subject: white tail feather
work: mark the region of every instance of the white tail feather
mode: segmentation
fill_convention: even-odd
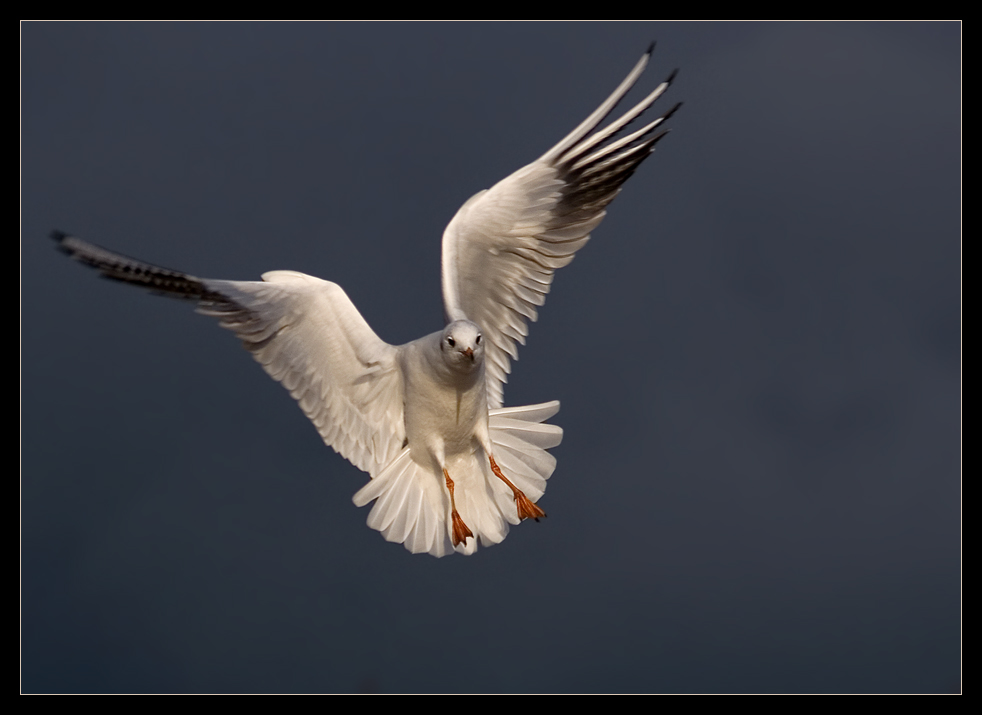
[[[475,536],[454,548],[451,541],[450,501],[442,475],[415,463],[406,447],[374,478],[354,495],[353,500],[358,507],[376,500],[367,520],[368,526],[381,532],[385,540],[403,544],[411,553],[428,553],[439,558],[453,552],[472,554],[477,550],[478,540],[485,546],[500,543],[508,533],[510,524],[520,523],[512,491],[492,473],[488,458],[480,448],[473,454],[460,456],[446,466],[455,484],[455,500],[458,512]],[[558,412],[559,403],[555,401],[538,405],[490,410],[489,431],[497,462],[507,477],[533,501],[540,499],[557,461],[545,450],[560,444],[562,428],[541,422]]]

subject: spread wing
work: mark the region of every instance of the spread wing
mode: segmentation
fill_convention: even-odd
[[[247,282],[202,279],[132,259],[62,233],[54,233],[61,250],[109,278],[140,286],[161,294],[198,301],[198,311],[218,318],[221,325],[235,332],[268,374],[285,386],[317,428],[326,443],[358,467],[374,477],[401,451],[405,440],[402,379],[397,360],[397,349],[378,338],[341,288],[335,284],[293,271],[276,271],[263,274],[263,281]]]
[[[606,214],[605,209],[641,162],[653,152],[655,144],[668,131],[654,132],[680,105],[640,129],[619,138],[626,126],[642,115],[669,86],[675,73],[627,113],[599,131],[598,127],[643,73],[651,53],[651,47],[612,95],[571,133],[540,158],[467,201],[450,222],[443,235],[442,254],[443,297],[448,320],[468,319],[479,324],[487,337],[486,358],[489,404],[493,409],[503,404],[503,387],[513,359],[517,359],[517,343],[524,344],[528,320],[537,320],[537,306],[543,305],[556,269],[568,264]]]

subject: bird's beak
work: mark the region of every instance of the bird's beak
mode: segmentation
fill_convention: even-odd
[[[474,352],[472,348],[469,347],[461,352],[472,360],[474,359],[473,356]]]

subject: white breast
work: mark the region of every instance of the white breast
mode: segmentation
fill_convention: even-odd
[[[441,360],[433,358],[440,350],[440,333],[435,333],[403,347],[400,358],[404,380],[404,409],[407,438],[413,458],[418,464],[432,466],[438,476],[441,472],[439,465],[441,460],[464,454],[472,454],[480,444],[480,436],[487,434],[488,409],[485,374],[483,364],[466,374],[451,371]]]

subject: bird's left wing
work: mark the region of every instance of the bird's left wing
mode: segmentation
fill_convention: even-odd
[[[59,242],[59,248],[81,262],[100,271],[105,277],[140,286],[161,294],[198,301],[198,311],[218,318],[222,326],[234,331],[268,374],[285,386],[317,428],[325,442],[359,468],[375,477],[404,448],[403,387],[397,349],[378,338],[339,285],[289,270],[264,273],[262,281],[232,281],[201,279],[123,256],[58,231],[52,237]]]
[[[568,264],[606,214],[605,207],[615,198],[621,187],[666,132],[654,132],[679,106],[628,135],[618,138],[623,129],[640,116],[666,91],[675,73],[628,112],[601,130],[598,126],[628,92],[645,69],[651,53],[651,47],[612,95],[571,133],[539,159],[465,202],[444,231],[442,250],[443,297],[448,320],[468,319],[479,324],[487,337],[486,366],[489,407],[495,408],[503,405],[503,388],[519,343],[524,344],[528,320],[537,320],[537,307],[543,305],[556,269]]]

